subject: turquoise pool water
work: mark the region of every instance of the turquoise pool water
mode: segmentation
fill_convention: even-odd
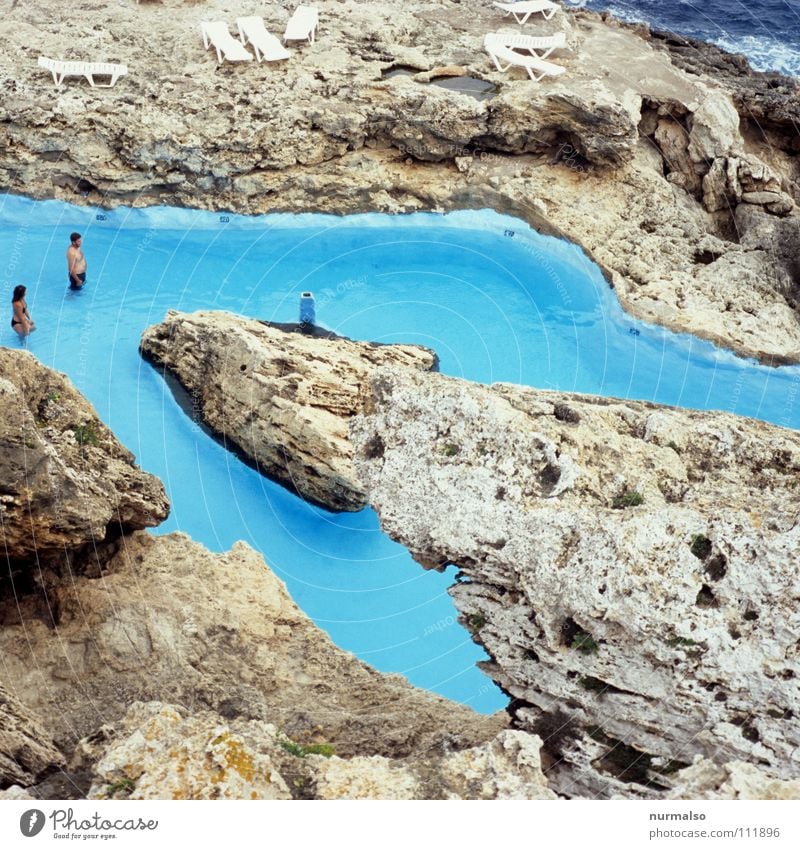
[[[213,550],[224,550],[240,538],[261,551],[300,605],[337,643],[383,671],[401,672],[414,683],[487,712],[503,707],[504,697],[474,665],[482,654],[458,624],[446,589],[453,575],[425,572],[380,531],[373,511],[337,516],[307,504],[255,473],[205,435],[179,406],[157,372],[139,358],[137,348],[142,329],[162,318],[166,310],[222,309],[273,321],[296,321],[300,290],[316,292],[318,323],[353,338],[426,344],[439,352],[442,372],[484,382],[503,381],[732,411],[796,428],[800,423],[800,368],[768,369],[713,348],[710,344],[637,322],[625,315],[596,267],[574,245],[540,236],[520,221],[488,211],[391,217],[377,214],[339,218],[318,215],[245,217],[169,209],[104,211],[5,196],[0,202],[0,267],[9,304],[3,345],[19,345],[9,325],[11,289],[19,282],[28,286],[28,304],[38,327],[27,346],[43,362],[67,373],[141,464],[164,481],[174,510],[159,532],[181,529]],[[71,230],[82,231],[89,266],[87,288],[77,293],[67,292],[65,254]]]

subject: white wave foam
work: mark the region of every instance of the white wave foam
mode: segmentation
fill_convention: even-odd
[[[762,71],[777,71],[787,75],[800,76],[800,50],[789,45],[778,43],[768,38],[756,36],[739,36],[731,38],[714,38],[712,42],[729,51],[744,54],[749,60],[753,68]]]

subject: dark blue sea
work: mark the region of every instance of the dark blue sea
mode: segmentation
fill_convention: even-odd
[[[596,10],[609,10],[622,19],[648,22],[655,29],[666,29],[714,43],[730,51],[745,54],[755,69],[762,70],[774,70],[800,77],[800,0],[587,0],[565,0],[565,5],[585,5]]]

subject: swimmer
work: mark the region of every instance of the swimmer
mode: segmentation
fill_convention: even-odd
[[[26,287],[22,285],[18,285],[14,289],[12,297],[12,315],[11,326],[18,334],[21,340],[28,336],[36,327],[29,314],[25,297],[26,293]]]
[[[82,250],[82,237],[80,233],[74,232],[70,235],[71,244],[67,250],[67,254],[69,287],[73,290],[80,290],[84,285],[86,281],[86,273],[87,263]]]

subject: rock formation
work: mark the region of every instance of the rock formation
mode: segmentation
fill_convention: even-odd
[[[331,745],[297,744],[272,724],[258,720],[227,720],[217,714],[204,712],[187,715],[187,710],[157,702],[133,705],[117,727],[105,727],[104,739],[90,743],[94,777],[88,798],[180,799],[554,799],[541,770],[538,738],[523,732],[504,731],[482,745],[456,752],[429,751],[398,760],[375,755],[340,758]]]
[[[436,210],[490,206],[522,217],[539,229],[575,240],[603,268],[625,307],[638,317],[697,335],[771,363],[800,360],[796,265],[766,248],[774,231],[798,255],[800,182],[797,81],[752,72],[743,59],[697,42],[618,23],[610,17],[575,9],[526,26],[531,34],[566,30],[569,47],[552,55],[568,72],[558,79],[532,83],[521,70],[499,74],[481,47],[484,33],[509,26],[499,11],[483,0],[414,0],[403,5],[322,0],[319,38],[267,72],[255,62],[217,66],[213,52],[204,52],[197,28],[198,7],[172,0],[157,4],[118,6],[81,16],[82,0],[73,6],[72,39],[64,53],[62,7],[53,0],[34,0],[11,7],[0,24],[5,51],[0,60],[0,179],[7,190],[105,205],[165,203],[249,212],[320,210],[330,212]],[[55,92],[35,61],[39,54],[127,61],[131,70],[113,89],[93,89],[75,80]],[[436,76],[457,71],[495,86],[494,97],[481,101],[436,85]],[[204,15],[230,20],[253,11],[247,3],[207,0]],[[270,2],[259,7],[271,31],[281,32],[293,4]],[[745,208],[763,213],[754,238]]]
[[[133,457],[98,418],[97,413],[64,376],[44,367],[27,352],[0,349],[0,478],[3,482],[0,497],[0,538],[7,561],[14,571],[24,563],[36,562],[38,566],[58,566],[69,560],[72,568],[81,568],[81,554],[127,532],[157,525],[168,515],[169,507],[161,481],[137,468]]]
[[[713,761],[698,757],[692,765],[681,770],[675,775],[673,788],[668,794],[668,798],[677,799],[702,799],[795,800],[800,799],[800,780],[781,780],[770,778],[752,764],[737,761],[722,765],[716,765]]]
[[[65,759],[55,746],[52,740],[32,713],[13,696],[0,680],[0,788],[16,785],[29,786],[65,765]]]
[[[261,472],[286,484],[305,498],[333,510],[359,510],[366,506],[366,497],[352,467],[352,450],[347,439],[348,419],[361,410],[366,379],[377,366],[394,365],[422,369],[433,369],[437,357],[430,350],[415,346],[373,344],[317,335],[311,336],[222,312],[179,313],[171,311],[162,323],[146,329],[141,341],[141,352],[173,373],[188,392],[208,425]]]
[[[354,419],[351,428],[358,469],[385,530],[427,567],[456,563],[461,573],[452,593],[463,620],[493,659],[484,668],[511,697],[516,726],[538,734],[552,760],[546,775],[554,790],[569,796],[659,795],[671,787],[666,777],[701,755],[716,761],[740,760],[758,766],[773,778],[798,779],[800,626],[796,610],[800,591],[795,554],[800,544],[800,434],[723,413],[684,411],[644,403],[538,391],[505,385],[489,388],[439,376],[386,370],[373,377],[372,413]]]
[[[226,719],[269,721],[295,741],[330,743],[341,757],[378,755],[395,758],[435,750],[459,749],[484,742],[504,727],[503,716],[488,717],[411,686],[401,675],[383,675],[337,647],[294,604],[281,581],[270,572],[260,555],[241,542],[225,554],[214,555],[180,533],[157,538],[141,532],[126,537],[118,553],[105,564],[102,580],[81,576],[50,588],[51,605],[58,614],[54,629],[38,619],[21,619],[12,597],[2,599],[0,641],[5,681],[13,681],[16,694],[51,733],[61,751],[72,754],[80,738],[95,733],[101,724],[119,722],[132,702],[154,700],[183,705],[193,711],[212,710]]]

